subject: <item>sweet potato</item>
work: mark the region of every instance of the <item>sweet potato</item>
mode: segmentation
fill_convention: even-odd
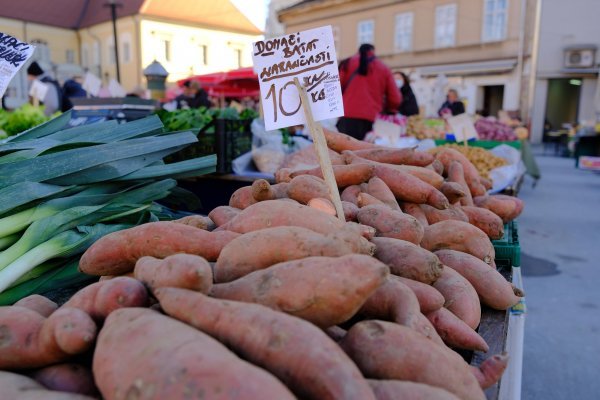
[[[507,223],[518,217],[521,213],[524,207],[523,201],[513,196],[499,195],[492,195],[488,196],[482,196],[474,197],[474,205],[487,209],[491,211],[500,217],[504,223]]]
[[[45,388],[33,379],[23,375],[5,371],[0,371],[0,388],[2,388],[2,392],[0,396],[3,400],[92,400],[95,398],[84,395],[64,392],[52,391]]]
[[[209,261],[216,261],[222,248],[240,234],[228,231],[220,231],[210,232],[172,222],[161,221],[148,223],[124,230],[111,233],[96,241],[82,256],[79,263],[79,268],[82,272],[94,275],[118,275],[132,271],[137,260],[144,256],[152,256],[158,258],[163,258],[173,254],[184,253],[202,256]]]
[[[109,280],[95,283],[87,286],[75,293],[63,306],[77,308],[85,312],[97,322],[102,322],[109,314],[117,309],[127,307],[142,307],[148,305],[148,294],[146,289],[142,283],[136,279],[125,277],[116,277]]]
[[[432,155],[426,152],[417,151],[412,148],[405,148],[401,149],[391,148],[374,148],[370,149],[357,149],[353,152],[358,156],[365,159],[377,162],[391,164],[402,164],[424,167],[432,163],[434,159]]]
[[[319,166],[319,161],[313,144],[308,146],[285,157],[284,161],[281,167],[283,168],[287,168],[292,171],[296,170],[313,168]],[[344,165],[345,163],[340,154],[333,150],[329,149],[329,157],[332,165]]]
[[[225,224],[231,220],[241,212],[241,210],[233,207],[227,206],[220,206],[213,209],[209,214],[209,218],[214,221],[217,226],[220,226]]]
[[[424,314],[437,310],[443,307],[445,300],[441,293],[430,285],[411,279],[406,278],[396,275],[398,279],[412,290],[416,296],[419,303],[421,312]]]
[[[324,330],[324,331],[330,338],[336,342],[337,342],[341,341],[347,332],[346,330],[338,326],[332,326],[325,329]]]
[[[386,184],[381,179],[377,177],[372,177],[368,182],[367,189],[367,193],[372,196],[384,203],[394,210],[401,211],[400,207],[394,195]]]
[[[333,216],[337,215],[335,207],[331,201],[325,198],[314,198],[309,200],[307,204],[308,206],[324,212],[329,215]]]
[[[360,186],[358,185],[352,185],[347,187],[342,191],[340,196],[342,201],[346,201],[356,205],[358,205],[358,195],[360,194],[362,190]]]
[[[471,254],[482,260],[488,264],[495,267],[495,253],[493,245],[487,235],[480,229],[466,222],[451,220],[445,220],[429,226],[424,229],[424,235],[420,245],[426,249],[433,252],[444,249],[448,249],[460,251]]]
[[[462,154],[456,150],[451,148],[442,148],[436,152],[436,157],[444,166],[446,172],[448,173],[450,165],[452,161],[457,161],[463,166],[464,178],[470,191],[473,196],[479,196],[486,193],[486,189],[479,181],[480,177],[478,172],[474,165]]]
[[[31,310],[35,311],[42,316],[47,318],[49,316],[58,309],[58,305],[56,303],[45,297],[37,294],[33,294],[21,299],[13,305],[27,308]]]
[[[245,359],[267,370],[283,381],[301,398],[318,400],[323,399],[374,399],[373,395],[358,369],[339,347],[318,328],[298,318],[274,311],[260,305],[214,299],[190,291],[168,288],[156,290],[156,295],[163,309],[166,313],[195,327],[218,339]],[[246,329],[236,329],[232,326],[244,326]]]
[[[472,372],[483,389],[490,387],[499,381],[508,364],[509,358],[508,353],[504,352],[503,353],[495,355],[483,361],[483,362],[479,367],[471,366]]]
[[[353,185],[358,185],[369,180],[374,175],[374,166],[363,164],[358,164],[356,165],[334,165],[332,166],[336,182],[339,188],[344,188]],[[320,166],[312,169],[295,171],[290,174],[291,178],[301,175],[311,175],[323,179],[322,172]]]
[[[379,146],[363,141],[354,138],[346,134],[333,131],[324,128],[323,130],[327,144],[328,148],[332,150],[340,153],[345,150],[354,150],[367,149],[378,148]]]
[[[444,267],[441,275],[433,285],[445,298],[445,307],[469,326],[475,330],[479,324],[481,316],[481,307],[477,293],[471,284],[457,272],[449,267]]]
[[[493,181],[490,179],[482,177],[479,178],[480,183],[484,186],[486,190],[491,190],[493,187]]]
[[[345,220],[348,221],[356,221],[358,212],[359,210],[358,206],[353,203],[345,201],[342,201],[342,207],[344,212]]]
[[[227,399],[266,399],[270,398],[293,399],[293,395],[274,377],[265,371],[242,360],[216,340],[194,328],[151,310],[138,308],[129,308],[116,311],[108,317],[99,335],[93,361],[93,371],[96,383],[105,400],[128,399],[167,399],[180,400],[194,398]],[[123,362],[125,356],[128,362]]]
[[[258,179],[253,182],[251,186],[252,196],[256,202],[257,201],[272,200],[276,198],[270,184],[267,180],[263,179]]]
[[[349,331],[342,341],[341,346],[354,361],[366,378],[404,380],[426,384],[442,388],[465,400],[484,400],[485,396],[467,363],[456,353],[444,346],[432,345],[430,341],[411,329],[397,324],[381,321],[370,320],[357,323]]]
[[[8,369],[12,370],[43,367],[63,361],[74,355],[82,353],[91,347],[96,336],[97,328],[91,317],[82,310],[64,307],[52,313],[47,319],[37,312],[24,307],[12,306],[0,307],[0,347],[2,351],[0,359],[0,369]]]
[[[450,182],[459,184],[463,189],[465,196],[460,199],[460,204],[464,206],[473,206],[473,198],[469,187],[466,182],[465,178],[463,165],[458,161],[450,161],[446,168],[446,172],[448,177],[448,181]]]
[[[377,400],[390,400],[407,399],[414,400],[461,400],[448,391],[432,386],[420,383],[396,380],[368,380]]]
[[[174,222],[194,227],[200,229],[211,231],[215,229],[216,227],[215,223],[207,216],[195,215],[191,215],[172,221]]]
[[[386,265],[369,256],[353,254],[340,257],[310,257],[276,264],[267,269],[253,272],[233,282],[214,285],[210,295],[217,298],[257,303],[305,319],[321,327],[327,327],[341,323],[352,317],[370,295],[384,282],[389,270]]]
[[[426,314],[426,316],[435,328],[437,332],[445,343],[450,347],[477,351],[487,352],[489,347],[483,338],[463,321],[447,309],[443,307],[435,311]]]
[[[346,231],[341,231],[327,235],[322,235],[305,228],[281,226],[281,227],[268,228],[245,234],[237,238],[224,247],[214,267],[215,283],[229,282],[242,277],[254,271],[266,268],[279,263],[314,256],[337,257],[354,253],[373,254],[375,246],[360,236]],[[276,251],[258,251],[264,244],[268,244],[268,249],[276,249]]]
[[[501,218],[490,210],[481,207],[467,206],[462,206],[461,208],[468,218],[468,222],[477,227],[487,234],[490,239],[501,239],[504,235],[504,224]]]
[[[299,175],[291,180],[288,187],[288,197],[303,204],[307,204],[310,199],[317,198],[324,198],[329,199],[331,198],[328,187],[323,179],[310,175]]]
[[[441,338],[436,332],[433,326],[421,312],[419,303],[415,295],[410,288],[405,285],[395,276],[389,276],[386,282],[375,291],[365,302],[359,310],[359,314],[369,319],[379,319],[394,322],[410,328],[439,344],[443,345]]]
[[[459,203],[461,199],[466,196],[466,189],[460,183],[454,182],[446,181],[441,186],[440,190],[446,197],[451,205],[454,204]]]
[[[391,238],[378,238],[372,238],[372,242],[376,245],[375,257],[389,267],[392,274],[415,280],[426,284],[430,284],[436,281],[441,274],[442,270],[442,265],[438,258],[432,253],[408,241]]]
[[[468,217],[462,210],[460,207],[451,205],[447,209],[439,210],[426,204],[421,204],[420,206],[424,212],[428,222],[428,225],[432,225],[438,222],[448,220],[453,220],[465,222],[469,222]]]
[[[419,222],[424,228],[429,225],[425,213],[419,204],[412,203],[408,202],[403,202],[401,206],[403,212],[416,218]]]
[[[213,276],[210,264],[203,258],[199,256],[188,254],[175,254],[162,259],[160,259],[149,256],[142,257],[136,263],[134,271],[135,278],[148,286],[151,290],[160,287],[175,287],[193,290],[208,294],[213,284]]]
[[[387,237],[404,240],[417,244],[422,240],[424,229],[420,223],[413,217],[407,214],[397,211],[391,209],[387,206],[382,204],[380,205],[375,204],[360,208],[357,217],[358,221],[362,224],[370,226],[376,229],[376,236],[383,237]]]
[[[237,208],[242,210],[257,202],[253,196],[253,191],[251,186],[245,186],[238,189],[234,192],[230,198],[229,202],[229,206],[232,207]]]
[[[440,190],[444,182],[444,178],[439,174],[433,170],[422,167],[407,165],[399,165],[394,167],[400,170],[408,173],[416,177],[429,184],[438,190]]]
[[[443,175],[444,173],[444,166],[439,160],[435,159],[434,159],[432,163],[427,167],[429,167],[433,170],[440,175]]]
[[[482,303],[494,309],[501,310],[506,310],[519,302],[520,298],[514,293],[512,285],[496,270],[477,258],[468,254],[451,250],[441,250],[436,252],[436,254],[445,266],[452,268],[465,278],[472,285],[479,296]]]
[[[62,392],[66,392],[92,396],[97,396],[97,390],[92,373],[90,369],[80,364],[70,363],[61,363],[39,369],[32,372],[30,376],[47,389]]]
[[[358,195],[357,199],[358,203],[358,207],[361,208],[370,205],[382,205],[386,207],[390,208],[389,206],[378,199],[372,196],[367,193],[362,192]]]
[[[292,179],[291,177],[292,169],[288,168],[281,168],[276,171],[274,175],[276,184],[277,183],[288,183]]]
[[[106,275],[100,276],[98,281],[100,282],[113,279],[122,277],[135,278],[134,273],[133,271],[119,275]]]

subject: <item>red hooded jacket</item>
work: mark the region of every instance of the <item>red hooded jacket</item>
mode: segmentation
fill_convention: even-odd
[[[353,56],[340,66],[340,80],[342,89],[346,88],[343,93],[343,100],[345,117],[350,118],[364,119],[373,122],[378,114],[384,111],[396,112],[402,100],[400,92],[396,85],[392,74],[389,68],[382,62],[376,58],[372,59],[368,66],[368,71],[366,77],[357,72],[352,80],[348,83],[351,76],[357,69],[359,65],[359,54]]]

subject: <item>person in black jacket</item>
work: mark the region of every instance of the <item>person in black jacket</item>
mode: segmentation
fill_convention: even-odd
[[[459,100],[458,92],[454,89],[450,89],[447,95],[447,99],[442,105],[438,112],[439,115],[443,117],[444,116],[450,114],[454,116],[465,113],[464,104]]]
[[[419,109],[417,101],[413,91],[410,85],[410,82],[408,76],[402,72],[396,71],[398,72],[394,72],[394,77],[396,84],[400,91],[402,95],[402,102],[398,109],[399,113],[405,116],[419,115]]]

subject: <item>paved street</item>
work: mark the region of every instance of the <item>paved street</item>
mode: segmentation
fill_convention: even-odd
[[[526,322],[522,398],[526,400],[569,400],[600,399],[600,275],[600,175],[575,169],[572,159],[538,156],[537,160],[542,172],[542,178],[535,189],[531,187],[531,180],[524,183],[520,196],[526,203],[525,211],[519,219],[519,229],[522,252],[522,270],[528,310]]]

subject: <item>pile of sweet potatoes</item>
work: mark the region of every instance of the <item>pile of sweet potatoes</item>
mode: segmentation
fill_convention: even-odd
[[[2,387],[17,395],[26,391],[44,398],[165,399],[397,399],[485,399],[483,389],[499,381],[508,361],[507,354],[491,355],[478,369],[469,365],[455,350],[488,351],[488,345],[477,332],[482,305],[503,311],[518,303],[523,294],[495,270],[492,240],[503,235],[503,224],[519,215],[524,205],[517,198],[486,195],[485,182],[462,155],[450,149],[431,154],[410,149],[382,148],[335,132],[325,131],[344,210],[344,221],[337,217],[330,193],[312,156],[304,163],[300,156],[276,173],[276,184],[261,179],[233,193],[229,205],[215,208],[207,217],[193,216],[170,222],[155,222],[109,234],[93,244],[80,259],[80,271],[102,277],[60,306],[41,296],[31,296],[10,307],[0,307],[0,364]]]

